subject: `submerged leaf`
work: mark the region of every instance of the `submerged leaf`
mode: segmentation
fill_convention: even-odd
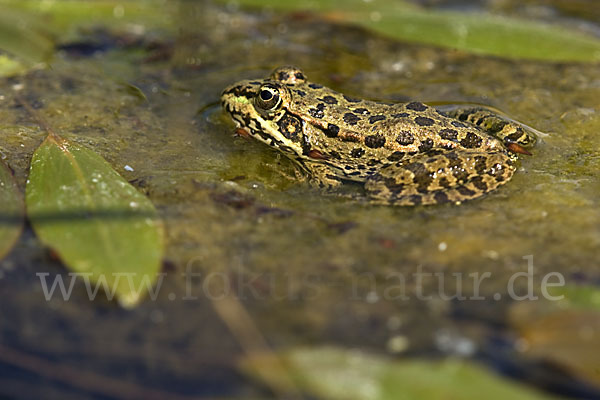
[[[127,83],[123,83],[122,86],[123,90],[128,94],[134,97],[135,97],[142,102],[147,102],[148,100],[146,96],[142,90],[138,87],[132,84]]]
[[[123,306],[134,306],[157,279],[163,252],[163,228],[152,203],[119,175],[103,158],[90,150],[54,135],[50,134],[33,155],[26,194],[28,215],[36,232],[42,241],[57,252],[65,264],[73,270],[86,275],[93,282],[104,284],[108,295],[115,294]]]
[[[49,60],[53,52],[54,44],[41,20],[33,16],[7,9],[0,4],[0,50],[6,52],[15,57],[22,67],[30,67]],[[15,72],[21,72],[20,69]]]
[[[555,297],[563,297],[557,302],[556,306],[565,309],[593,310],[599,312],[600,312],[600,289],[594,286],[580,285],[564,285],[566,286],[554,287],[548,292]]]
[[[600,39],[584,33],[565,28],[559,25],[510,17],[503,17],[482,13],[457,12],[426,10],[407,3],[394,0],[367,1],[359,0],[294,1],[254,0],[239,0],[240,5],[277,9],[288,11],[299,11],[308,10],[321,13],[339,21],[352,22],[397,39],[458,49],[470,52],[510,58],[558,61],[583,61],[592,62],[600,60]]]
[[[549,291],[556,301],[518,302],[510,308],[509,315],[511,323],[520,334],[522,341],[522,350],[526,356],[551,362],[568,370],[578,377],[600,387],[600,290],[592,286],[567,285],[559,287],[555,287]]]
[[[2,259],[12,248],[20,235],[22,229],[24,217],[24,209],[23,200],[11,173],[7,166],[0,160],[0,259]]]
[[[362,352],[329,347],[323,348],[297,349],[283,353],[281,357],[286,369],[277,367],[282,364],[273,362],[273,355],[255,356],[245,359],[241,367],[249,374],[280,390],[289,390],[289,387],[278,387],[283,382],[290,382],[281,376],[287,374],[300,390],[330,400],[389,400],[399,399],[410,400],[433,399],[461,400],[480,399],[483,392],[488,400],[539,400],[548,398],[525,386],[505,380],[489,372],[483,367],[462,360],[428,361],[418,360],[394,361],[381,357]]]
[[[6,54],[0,54],[0,77],[9,77],[13,76],[18,75],[27,71],[28,69],[24,64],[11,57]]]
[[[600,312],[576,310],[568,310],[556,312],[529,323],[522,327],[521,336],[525,341],[525,354],[531,357],[544,359],[565,367],[576,375],[600,387]]]

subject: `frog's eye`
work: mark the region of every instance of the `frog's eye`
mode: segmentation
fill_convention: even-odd
[[[273,85],[263,85],[260,89],[255,99],[255,102],[258,107],[264,110],[269,111],[273,110],[278,107],[281,103],[281,99],[278,88]]]

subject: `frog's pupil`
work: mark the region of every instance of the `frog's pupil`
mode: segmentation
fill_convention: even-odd
[[[273,94],[269,91],[267,90],[263,90],[262,92],[261,90],[260,96],[263,101],[267,101],[272,99],[273,98]]]

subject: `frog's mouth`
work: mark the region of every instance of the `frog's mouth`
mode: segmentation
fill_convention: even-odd
[[[226,88],[223,92],[221,99],[222,105],[225,111],[229,113],[236,124],[238,128],[244,129],[249,135],[270,146],[278,149],[290,157],[301,156],[303,150],[301,146],[283,135],[277,123],[285,113],[285,109],[271,115],[265,115],[257,111],[254,105],[254,99],[261,85],[261,82],[251,81],[244,81]]]

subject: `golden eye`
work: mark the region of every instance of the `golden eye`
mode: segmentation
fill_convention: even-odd
[[[273,110],[278,107],[281,103],[281,98],[279,93],[279,89],[273,85],[263,85],[255,98],[255,102],[256,106],[264,110],[269,111]]]

